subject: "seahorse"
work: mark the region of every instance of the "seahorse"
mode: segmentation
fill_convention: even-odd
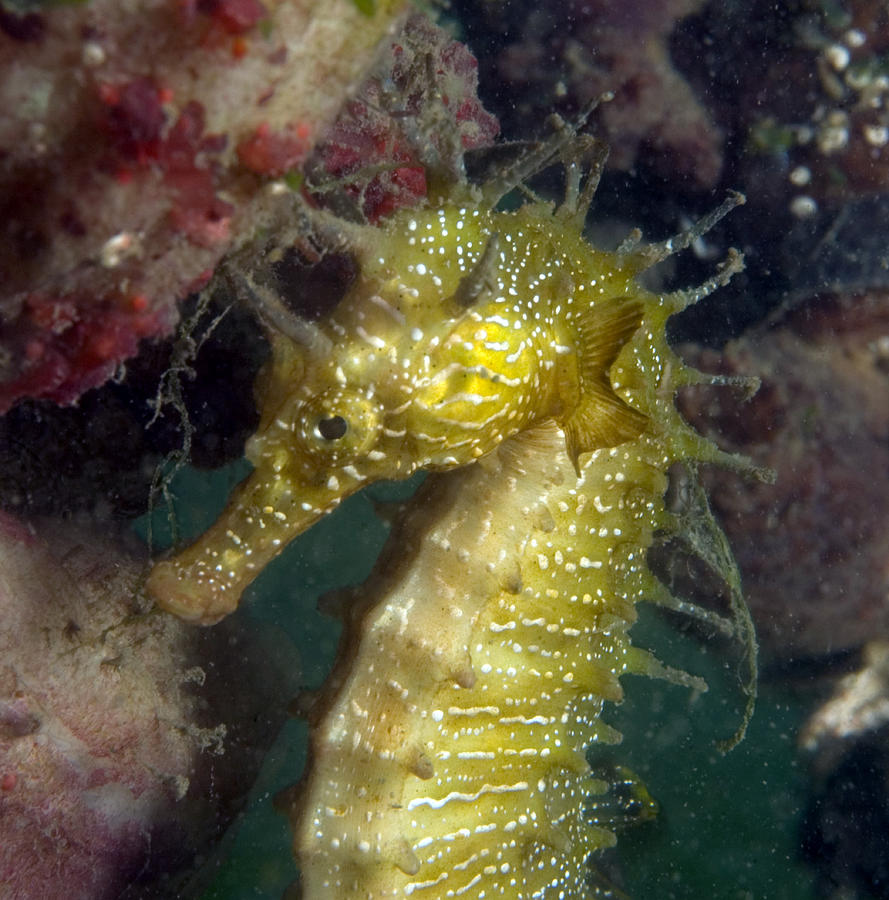
[[[604,158],[600,146],[566,128],[481,191],[453,191],[424,208],[402,211],[379,229],[354,227],[349,235],[361,273],[333,313],[315,327],[285,327],[272,336],[273,357],[257,390],[262,420],[246,451],[255,468],[212,529],[180,555],[156,564],[147,584],[161,605],[192,621],[210,624],[234,609],[245,587],[287,542],[355,491],[381,478],[404,478],[420,468],[436,472],[398,525],[382,559],[351,610],[338,664],[311,713],[313,761],[291,815],[305,898],[471,897],[536,898],[585,897],[590,852],[614,842],[610,821],[597,815],[594,797],[605,785],[592,775],[584,754],[591,742],[615,742],[619,736],[599,717],[604,703],[621,699],[620,675],[632,671],[693,682],[630,644],[627,634],[639,600],[678,605],[648,568],[646,554],[655,532],[676,533],[685,525],[664,506],[669,469],[675,462],[741,465],[684,423],[673,402],[682,385],[716,381],[685,366],[665,339],[667,318],[726,282],[743,264],[734,252],[709,282],[690,290],[659,294],[643,288],[638,276],[651,265],[686,247],[743,198],[734,195],[688,232],[659,244],[642,245],[635,234],[612,253],[592,249],[582,232]],[[504,193],[553,160],[565,163],[567,195],[559,206],[534,199],[510,212],[495,209]],[[712,556],[731,582],[736,576],[718,545]]]

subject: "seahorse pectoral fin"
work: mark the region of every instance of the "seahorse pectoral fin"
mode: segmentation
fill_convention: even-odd
[[[642,414],[628,406],[622,399],[613,394],[609,396],[605,391],[585,397],[573,414],[563,425],[569,457],[577,470],[579,455],[599,448],[616,446],[636,438],[645,429],[646,419]]]
[[[640,326],[643,313],[640,303],[620,297],[596,304],[577,315],[577,401],[560,423],[565,432],[568,454],[577,469],[580,454],[600,448],[615,446],[637,437],[646,427],[646,417],[628,405],[616,392],[609,375],[611,367],[620,352]]]

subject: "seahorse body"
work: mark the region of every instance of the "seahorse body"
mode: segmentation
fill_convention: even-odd
[[[591,742],[613,742],[620,737],[599,718],[604,702],[622,698],[619,676],[627,672],[658,674],[663,671],[647,653],[631,646],[627,634],[638,600],[654,594],[644,557],[654,528],[663,524],[664,462],[674,448],[647,435],[633,443],[585,456],[579,478],[564,449],[565,436],[552,421],[509,440],[487,463],[436,479],[400,525],[369,582],[361,587],[362,601],[343,641],[342,664],[317,706],[309,774],[294,809],[295,846],[305,898],[482,897],[535,898],[587,896],[588,855],[615,842],[607,822],[590,821],[587,799],[605,788],[590,772],[585,751]]]
[[[569,167],[569,197],[560,209],[536,201],[509,213],[453,201],[402,213],[380,229],[362,228],[355,239],[361,275],[311,343],[274,336],[273,359],[258,390],[263,419],[246,452],[256,468],[211,530],[183,554],[155,566],[148,585],[161,604],[187,618],[209,624],[234,609],[245,586],[288,541],[358,488],[380,478],[401,478],[422,467],[440,472],[402,522],[354,611],[339,662],[314,712],[313,763],[292,819],[306,898],[564,898],[584,896],[588,854],[614,841],[608,826],[584,810],[601,785],[591,776],[584,754],[589,743],[618,737],[599,717],[605,700],[620,700],[622,673],[666,674],[663,668],[626,638],[638,600],[666,597],[645,563],[653,532],[676,527],[663,505],[667,469],[674,461],[724,461],[725,456],[683,422],[673,403],[676,387],[703,378],[685,367],[666,343],[666,320],[739,270],[736,255],[711,282],[691,291],[656,295],[639,286],[637,274],[699,236],[736,201],[728,202],[679,240],[607,253],[593,250],[581,235],[591,180],[582,188]]]

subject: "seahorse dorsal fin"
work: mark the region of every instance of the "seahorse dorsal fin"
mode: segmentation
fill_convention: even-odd
[[[619,297],[592,305],[576,317],[578,366],[578,400],[561,424],[565,431],[568,454],[577,469],[580,454],[604,447],[615,446],[637,437],[645,428],[646,418],[616,394],[609,377],[609,371],[619,353],[641,324],[642,308],[640,303]]]

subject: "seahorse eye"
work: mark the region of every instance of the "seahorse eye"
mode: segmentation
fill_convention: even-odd
[[[342,439],[347,433],[349,427],[347,421],[342,416],[337,415],[320,419],[317,423],[316,428],[318,435],[326,441],[336,441]]]
[[[382,410],[378,402],[364,391],[337,388],[320,393],[294,411],[294,429],[298,443],[308,458],[327,464],[345,464],[355,460],[374,448],[381,432]]]

